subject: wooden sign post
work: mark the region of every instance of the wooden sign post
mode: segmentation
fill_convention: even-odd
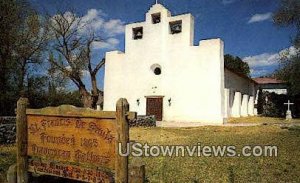
[[[28,181],[28,175],[27,168],[28,170],[27,151],[27,124],[26,109],[29,103],[27,98],[20,98],[17,103],[17,114],[16,127],[17,135],[16,133],[17,153],[17,182],[20,183],[27,183]]]
[[[28,183],[28,172],[44,175],[48,175],[86,182],[101,182],[108,183],[113,182],[124,183],[128,183],[128,156],[122,157],[118,154],[119,143],[121,143],[121,150],[124,152],[129,141],[129,131],[128,122],[129,118],[136,118],[136,113],[129,112],[129,105],[126,99],[119,99],[116,108],[116,112],[106,112],[83,108],[77,108],[73,106],[65,105],[57,107],[49,107],[41,109],[25,109],[29,101],[23,97],[18,101],[17,112],[17,183]]]
[[[120,99],[117,103],[116,112],[117,122],[117,131],[119,132],[116,136],[116,144],[115,148],[117,153],[118,154],[119,146],[118,144],[121,143],[121,151],[123,152],[126,150],[127,144],[129,141],[129,129],[128,122],[126,118],[126,114],[128,113],[129,109],[129,105],[127,101],[128,100],[124,100]],[[117,156],[115,163],[115,172],[116,178],[115,182],[117,183],[121,183],[128,182],[128,156],[121,156]]]

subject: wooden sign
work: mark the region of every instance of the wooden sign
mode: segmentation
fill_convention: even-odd
[[[26,109],[27,99],[21,99],[18,101],[17,116],[17,143],[18,147],[17,158],[17,175],[18,182],[28,182],[27,172],[31,172],[43,175],[49,175],[87,182],[128,182],[128,157],[122,157],[118,155],[118,143],[121,142],[123,151],[129,139],[128,118],[135,118],[137,113],[128,113],[129,107],[126,99],[120,99],[117,104],[117,112],[107,112],[97,111],[90,109],[78,108],[71,106],[49,107],[41,109]]]

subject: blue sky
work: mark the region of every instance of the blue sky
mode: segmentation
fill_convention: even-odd
[[[278,53],[291,47],[291,36],[295,34],[295,30],[291,28],[284,28],[275,26],[272,21],[272,13],[277,9],[280,4],[280,0],[158,0],[158,2],[164,5],[173,15],[187,13],[192,13],[195,18],[195,43],[202,39],[214,38],[219,37],[225,42],[225,53],[231,54],[240,57],[249,64],[252,72],[251,75],[255,77],[270,73],[277,68],[279,58]],[[124,24],[135,22],[144,21],[144,15],[155,2],[155,0],[67,0],[30,0],[34,5],[42,11],[46,11],[54,14],[57,8],[68,10],[69,8],[75,9],[78,15],[94,18],[97,24],[99,29],[105,29],[104,36],[108,42],[95,45],[95,61],[101,59],[106,51],[115,49],[124,51]],[[103,84],[103,69],[99,75],[99,82],[102,89]]]

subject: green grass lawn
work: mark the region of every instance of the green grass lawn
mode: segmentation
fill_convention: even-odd
[[[142,158],[130,157],[130,163],[139,160],[144,162],[146,166],[146,177],[149,182],[176,182],[180,183],[189,182],[280,182],[300,182],[300,128],[282,128],[276,125],[267,125],[263,126],[237,127],[218,127],[208,126],[193,128],[134,128],[130,129],[130,140],[153,145],[197,145],[198,142],[202,145],[236,145],[238,150],[245,145],[274,145],[278,146],[278,157],[196,157],[144,157]],[[9,166],[15,162],[15,146],[0,146],[0,182],[4,182],[5,173]]]
[[[143,157],[142,160],[146,166],[146,173],[147,179],[151,182],[300,182],[300,129],[283,129],[278,126],[266,126],[240,127],[206,127],[173,129],[155,128],[134,128],[130,130],[130,139],[144,143],[166,145],[195,145],[199,142],[204,145],[235,145],[240,148],[245,145],[274,145],[278,146],[279,157],[151,157]],[[138,158],[132,157],[131,162]]]
[[[13,145],[0,145],[0,183],[1,183],[5,182],[6,178],[6,174],[5,174],[8,169],[10,165],[14,164],[16,161],[16,147]]]

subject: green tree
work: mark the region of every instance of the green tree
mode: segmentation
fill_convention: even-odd
[[[263,92],[261,88],[259,88],[258,95],[257,111],[258,114],[262,114],[263,112],[263,108],[265,101],[263,94]]]
[[[295,95],[300,94],[300,57],[299,50],[297,54],[289,57],[282,57],[279,69],[275,71],[275,75],[276,77],[289,83],[289,94],[291,95]]]
[[[38,64],[41,64],[42,59],[41,59],[47,40],[47,29],[42,18],[38,14],[30,5],[26,0],[1,0],[0,3],[0,77],[0,115],[14,115],[14,110],[16,101],[21,94],[25,94],[28,83],[28,79],[33,76],[36,72],[31,72],[38,69],[41,67],[34,67]]]
[[[49,82],[49,87],[47,95],[47,106],[57,106],[65,104],[73,105],[79,107],[83,107],[81,99],[81,95],[80,95],[79,91],[68,91],[63,88],[57,88]]]
[[[245,62],[243,62],[241,58],[233,56],[229,54],[225,54],[227,55],[224,55],[224,63],[225,67],[236,72],[244,75],[249,77],[250,76],[250,72],[249,65]]]
[[[73,105],[78,107],[82,107],[81,97],[79,92],[77,91],[70,91],[64,87],[57,87],[57,84],[46,76],[40,76],[36,75],[31,77],[28,80],[28,84],[26,89],[28,94],[28,96],[30,103],[30,107],[33,108],[41,108],[49,106],[57,106],[65,104]]]
[[[71,81],[76,85],[81,96],[84,107],[95,108],[98,100],[101,96],[101,92],[98,88],[97,83],[97,79],[96,75],[105,63],[105,59],[101,59],[95,64],[92,63],[92,47],[94,42],[102,41],[100,37],[93,30],[90,26],[92,22],[86,22],[80,17],[76,16],[76,14],[72,12],[57,12],[55,16],[49,16],[49,28],[53,37],[52,41],[51,48],[55,53],[49,56],[49,61],[52,67],[53,71],[61,74],[67,78]],[[87,90],[86,84],[83,79],[84,74],[88,75],[90,79],[90,84],[92,88],[91,92]],[[88,31],[82,31],[86,29]]]
[[[300,94],[300,71],[299,73],[300,67],[300,26],[300,0],[282,0],[279,8],[274,14],[273,19],[275,24],[279,26],[293,27],[296,28],[296,34],[293,39],[294,50],[291,53],[289,49],[281,55],[281,61],[279,69],[275,72],[275,76],[278,78],[288,82],[290,89],[290,94],[293,95]]]
[[[298,0],[282,0],[279,9],[276,11],[275,12],[273,18],[275,24],[279,26],[282,26],[287,27],[287,26],[296,28],[297,33],[293,40],[294,45],[299,48],[300,46],[300,1]]]
[[[29,7],[26,15],[23,15],[24,17],[17,34],[18,40],[16,43],[17,44],[14,48],[14,56],[16,60],[16,69],[17,73],[16,73],[18,84],[18,91],[25,94],[25,85],[28,84],[28,77],[30,77],[31,70],[38,65],[40,66],[43,62],[43,54],[46,48],[48,37],[47,24],[34,10]]]
[[[13,86],[9,81],[12,77],[11,72],[13,67],[12,66],[14,60],[13,55],[13,49],[15,44],[17,40],[17,32],[20,21],[19,17],[20,11],[15,0],[0,0],[0,10],[1,8],[0,15],[0,115],[7,115],[13,112],[12,108],[9,107],[12,102],[14,101],[15,95],[14,91]]]

